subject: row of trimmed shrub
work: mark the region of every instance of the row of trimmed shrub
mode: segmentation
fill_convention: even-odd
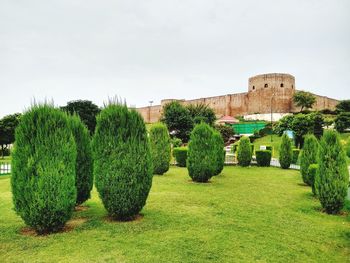
[[[170,153],[170,144],[168,132],[164,125],[157,125],[152,128],[149,139],[142,116],[134,110],[129,110],[126,105],[112,104],[102,110],[97,119],[97,124],[94,136],[91,144],[88,131],[77,116],[69,116],[65,113],[49,105],[35,105],[24,114],[16,132],[16,140],[13,153],[11,183],[15,210],[29,226],[33,227],[40,234],[60,231],[71,217],[74,207],[89,199],[94,177],[96,187],[104,206],[111,217],[116,219],[125,220],[133,218],[142,208],[145,204],[152,184],[153,170],[160,175],[169,169]]]
[[[346,160],[346,155],[340,141],[338,133],[334,131],[326,131],[319,142],[314,135],[306,135],[304,146],[301,152],[300,161],[301,170],[300,170],[304,183],[312,187],[313,194],[319,199],[322,206],[327,213],[332,214],[336,214],[343,208],[347,194],[347,190],[349,186],[349,173]]]

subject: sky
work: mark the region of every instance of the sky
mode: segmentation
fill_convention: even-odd
[[[126,100],[128,105],[139,107],[149,105],[149,100],[158,105],[165,98],[190,99],[244,92],[248,90],[248,78],[257,74],[276,72],[293,74],[296,79],[296,88],[338,99],[350,99],[350,1],[346,0],[156,0],[49,0],[0,0],[0,117],[16,112],[21,112],[30,106],[33,101],[53,100],[56,106],[66,105],[68,101],[80,99],[91,100],[100,106],[111,97],[117,96]]]

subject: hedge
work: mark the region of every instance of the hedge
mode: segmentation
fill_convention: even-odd
[[[173,149],[173,155],[175,159],[178,166],[181,167],[186,167],[187,158],[188,148],[186,147],[177,147]]]
[[[314,180],[309,177],[309,165],[317,163],[317,159],[319,144],[317,138],[313,135],[307,135],[304,141],[304,145],[300,155],[300,170],[302,177],[304,183],[310,185],[308,186],[313,186],[313,181]]]
[[[282,134],[282,139],[280,147],[280,157],[279,161],[282,169],[287,169],[289,168],[292,161],[293,155],[292,148],[292,144],[290,139],[286,134]]]
[[[270,166],[272,155],[271,151],[269,150],[256,150],[255,153],[258,167],[259,166],[266,167]]]
[[[237,150],[237,156],[238,164],[241,166],[245,167],[250,165],[252,157],[252,150],[249,137],[244,136],[240,139],[239,144]]]

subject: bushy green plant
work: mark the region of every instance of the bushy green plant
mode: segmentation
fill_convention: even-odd
[[[237,156],[238,164],[241,166],[245,167],[250,165],[252,157],[252,149],[249,137],[243,136],[240,140],[237,149]]]
[[[214,131],[207,123],[201,123],[196,125],[191,134],[188,149],[188,153],[187,166],[189,174],[193,181],[200,182],[206,182],[214,175],[216,167],[217,162],[215,146],[213,136]]]
[[[43,105],[34,105],[23,115],[15,133],[15,145],[12,157],[12,173],[11,182],[14,206],[18,215],[20,215],[27,225],[31,226],[40,234],[60,231],[71,217],[76,200],[75,174],[76,156],[76,145],[71,131],[69,127],[67,114],[46,104]]]
[[[312,187],[312,191],[314,195],[316,195],[315,184],[314,185],[315,178],[317,174],[318,168],[318,164],[310,164],[308,168],[307,175],[308,173],[308,179],[310,183],[310,184]]]
[[[280,148],[280,157],[279,161],[282,169],[287,169],[289,168],[292,161],[293,155],[292,149],[292,145],[291,141],[287,135],[285,133],[282,137]]]
[[[349,137],[345,145],[345,150],[346,154],[350,159],[350,137]]]
[[[256,150],[255,153],[258,167],[259,166],[266,167],[270,166],[272,155],[271,151],[269,150]]]
[[[116,104],[111,103],[104,108],[98,116],[95,134],[93,139],[95,184],[101,198],[104,206],[111,218],[122,220],[126,220],[131,219],[140,212],[146,202],[152,183],[152,164],[146,128],[143,120],[139,113],[134,110],[129,110],[126,105]]]
[[[90,198],[90,193],[92,189],[93,185],[93,162],[91,145],[89,131],[85,125],[82,122],[78,116],[75,114],[69,117],[69,125],[75,140],[76,145],[77,149],[76,166],[76,178],[75,183],[77,190],[77,194],[76,203],[78,206]]]
[[[293,149],[292,152],[292,164],[297,164],[299,157],[300,153],[300,149]]]
[[[150,145],[153,167],[153,173],[156,174],[161,175],[169,170],[171,154],[170,138],[168,130],[165,124],[161,123],[152,125],[150,132]]]
[[[319,144],[317,138],[313,135],[307,135],[305,138],[304,146],[301,152],[300,157],[300,170],[304,183],[310,185],[308,186],[313,186],[313,181],[310,177],[308,173],[310,164],[314,164],[317,163],[318,146]]]
[[[179,147],[183,144],[182,143],[181,139],[175,137],[170,140],[172,147],[176,148],[174,147]]]
[[[219,175],[222,171],[224,167],[225,157],[226,151],[225,153],[224,146],[224,142],[221,135],[218,131],[214,130],[213,138],[215,150],[216,166],[214,173],[214,175]]]
[[[175,159],[178,166],[181,167],[186,167],[187,163],[187,159],[188,149],[187,147],[177,147],[173,149],[173,155]]]
[[[343,208],[347,192],[349,180],[349,173],[346,161],[345,153],[340,142],[339,135],[333,131],[326,131],[322,137],[320,144],[318,158],[318,170],[315,181],[316,192],[322,206],[328,214],[336,214]]]
[[[224,141],[224,142],[228,142],[230,138],[234,136],[235,133],[233,127],[229,125],[225,125],[219,124],[214,126],[214,128],[218,131],[219,131]]]

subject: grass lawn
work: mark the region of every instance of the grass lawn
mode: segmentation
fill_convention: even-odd
[[[268,135],[261,138],[256,139],[254,142],[254,144],[255,150],[259,150],[261,145],[269,145],[273,146],[273,157],[278,158],[279,156],[279,149],[281,142],[281,137],[277,135],[272,135],[272,139],[273,141],[271,143],[271,135]]]
[[[9,156],[4,156],[6,157],[1,158],[3,157],[0,157],[0,163],[10,163],[11,161],[11,157]]]
[[[338,216],[327,215],[321,212],[320,204],[311,194],[310,188],[301,184],[300,174],[296,171],[273,168],[243,168],[230,166],[225,168],[222,174],[212,179],[211,183],[199,184],[190,182],[185,168],[171,168],[169,172],[162,176],[155,176],[152,189],[146,206],[142,212],[144,218],[131,222],[111,222],[106,219],[106,213],[95,191],[91,200],[86,203],[89,209],[73,213],[77,227],[68,232],[38,237],[24,235],[20,233],[25,225],[12,209],[9,175],[0,178],[0,262],[58,262],[207,262],[211,261],[224,262],[278,261],[283,262],[350,262],[350,216],[345,214]]]

